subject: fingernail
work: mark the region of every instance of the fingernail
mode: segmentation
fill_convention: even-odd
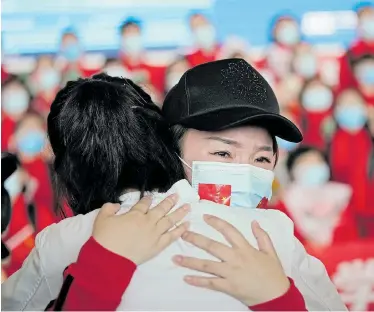
[[[184,205],[183,208],[185,211],[189,211],[191,207],[189,206],[191,205]]]
[[[171,199],[175,202],[176,202],[178,198],[178,194],[174,194],[170,196]]]
[[[191,282],[192,281],[192,277],[188,276],[185,276],[184,279],[186,282]]]
[[[182,256],[175,256],[172,258],[173,262],[180,264],[182,262],[183,258]]]
[[[212,218],[212,216],[207,214],[205,214],[204,217],[205,220],[208,220]]]

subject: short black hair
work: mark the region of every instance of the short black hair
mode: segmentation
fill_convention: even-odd
[[[351,59],[351,66],[354,67],[358,65],[360,63],[364,61],[374,61],[374,55],[367,53]]]
[[[372,2],[368,1],[359,1],[353,8],[353,12],[354,10],[359,17],[363,11],[367,9],[373,9],[374,7]]]
[[[112,58],[108,58],[106,59],[104,67],[109,65],[110,64],[115,63],[119,63],[120,61],[119,59],[115,57],[110,57]]]
[[[21,85],[28,93],[31,100],[31,93],[29,88],[25,82],[19,76],[15,75],[10,75],[6,80],[2,82],[2,88],[5,88],[10,85],[15,83]]]
[[[139,28],[140,31],[141,29],[141,23],[140,19],[139,19],[135,17],[128,17],[128,18],[124,20],[121,24],[119,28],[120,32],[120,34],[124,34],[123,33],[126,29],[127,28],[131,26],[135,26]]]
[[[291,180],[294,180],[294,177],[292,175],[292,171],[296,163],[299,158],[307,153],[312,152],[314,152],[319,153],[323,160],[328,164],[328,158],[326,154],[324,152],[317,148],[312,146],[299,146],[294,150],[289,153],[288,156],[286,163],[286,167]]]
[[[153,103],[149,95],[129,79],[111,77],[105,74],[100,74],[92,77],[68,82],[65,88],[59,91],[52,105],[48,120],[48,134],[55,157],[53,165],[56,176],[57,196],[65,198],[75,214],[84,214],[102,206],[105,202],[118,202],[118,197],[127,189],[139,189],[142,195],[145,191],[166,191],[177,181],[185,178],[183,167],[177,155],[177,145],[170,132],[168,123],[163,119],[160,109]]]
[[[292,21],[296,23],[297,25],[301,25],[299,20],[291,11],[287,10],[283,10],[279,12],[278,12],[274,15],[272,17],[268,25],[268,27],[269,39],[275,42],[277,41],[275,37],[275,30],[278,25],[283,21]]]

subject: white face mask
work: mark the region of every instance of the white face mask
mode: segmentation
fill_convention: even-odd
[[[315,86],[317,87],[312,87],[305,91],[302,97],[302,104],[304,108],[308,111],[313,112],[319,112],[326,111],[331,108],[331,107],[333,103],[333,93],[330,89],[323,86]]]
[[[194,33],[196,42],[198,46],[205,50],[212,50],[215,44],[216,35],[214,27],[211,25],[205,25],[197,28]]]
[[[254,166],[245,164],[239,164],[215,162],[194,161],[191,168],[186,162],[182,160],[185,165],[192,169],[192,187],[198,191],[201,199],[206,199],[233,207],[252,208],[265,208],[267,203],[270,199],[272,194],[272,186],[274,178],[274,172]]]
[[[23,114],[28,109],[29,103],[29,96],[26,90],[25,89],[21,89],[13,90],[8,89],[3,92],[2,103],[2,108],[5,113],[9,115],[14,115]]]
[[[140,35],[134,35],[136,34],[132,35],[129,35],[122,40],[122,50],[127,54],[136,56],[140,53],[141,53],[143,49],[143,45],[142,38]]]

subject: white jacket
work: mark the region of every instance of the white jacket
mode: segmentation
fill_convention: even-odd
[[[154,206],[169,194],[178,193],[180,199],[177,207],[185,203],[191,204],[191,213],[185,218],[191,222],[190,229],[216,240],[227,244],[221,235],[205,223],[202,218],[203,214],[211,214],[226,220],[243,233],[250,243],[257,248],[256,240],[252,233],[250,224],[252,220],[257,220],[262,227],[270,236],[287,275],[292,278],[305,299],[308,310],[333,311],[346,309],[320,261],[308,255],[300,242],[294,237],[292,221],[281,212],[274,210],[248,209],[229,207],[206,201],[200,201],[197,193],[185,179],[176,183],[166,194],[154,193]],[[93,225],[98,209],[90,213],[66,219],[43,230],[36,238],[36,246],[23,264],[22,268],[2,284],[2,310],[44,310],[50,301],[56,299],[63,283],[63,272],[66,267],[77,260],[78,254],[82,246],[91,236]],[[222,293],[190,286],[183,281],[183,276],[192,273],[187,269],[178,267],[172,263],[171,258],[177,254],[208,259],[215,258],[180,239],[174,243],[156,257],[138,267],[129,286],[123,295],[121,303],[117,310],[180,310],[241,311],[248,311],[248,308],[234,298]],[[122,208],[119,213],[127,212],[139,199],[139,191],[121,196]],[[194,271],[193,274],[203,274]]]

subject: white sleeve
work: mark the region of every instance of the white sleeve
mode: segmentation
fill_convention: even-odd
[[[329,277],[324,266],[321,261],[307,253],[303,245],[295,238],[295,239],[292,263],[292,272],[291,277],[294,281],[295,285],[302,294],[306,304],[307,309],[310,311],[348,311],[336,289]]]
[[[23,311],[25,310],[30,311],[37,310],[39,311],[44,310],[52,299],[45,275],[42,268],[38,251],[35,247],[24,262],[21,268],[7,279],[1,286],[1,311]]]

